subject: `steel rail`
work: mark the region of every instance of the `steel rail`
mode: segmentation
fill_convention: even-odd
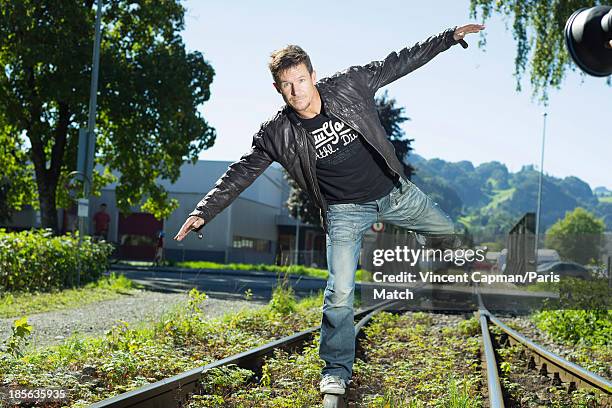
[[[612,393],[612,382],[548,350],[509,327],[486,309],[480,293],[475,289],[478,300],[480,320],[483,334],[483,343],[486,343],[485,332],[489,334],[487,323],[489,321],[500,329],[512,344],[522,344],[532,355],[528,368],[535,369],[537,363],[540,367],[540,373],[546,376],[551,372],[553,376],[553,384],[558,386],[564,382],[568,384],[568,391],[572,391],[579,387],[598,390],[603,393],[606,399],[610,402]],[[491,357],[487,356],[487,371],[490,395],[491,387],[496,388],[491,382],[499,381],[496,364],[489,368],[491,361],[495,361],[494,352]],[[496,389],[493,401],[498,401],[499,395]],[[500,405],[494,405],[491,401],[491,407],[503,407],[503,398]],[[486,349],[488,345],[484,344],[486,354],[490,354]],[[492,371],[497,379],[491,377]]]
[[[274,350],[280,349],[289,350],[301,348],[321,327],[316,326],[295,334],[278,339],[260,346],[211,363],[144,386],[92,404],[91,408],[162,408],[177,407],[191,394],[198,391],[199,380],[206,371],[216,368],[229,365],[235,365],[242,368],[256,371],[260,369],[265,357],[273,354]],[[372,306],[355,313],[355,318],[360,319],[370,314],[375,310],[396,303],[393,301],[387,301]]]
[[[479,312],[479,318],[482,336],[482,340],[487,376],[487,382],[489,406],[492,408],[504,408],[504,402],[502,389],[499,377],[498,368],[493,345],[491,339],[487,321],[487,314],[481,309]]]
[[[556,354],[551,352],[512,329],[505,324],[496,317],[489,314],[488,319],[497,326],[510,338],[516,343],[519,343],[528,349],[540,359],[540,363],[543,367],[541,371],[543,375],[553,371],[555,381],[562,381],[561,377],[565,377],[566,382],[570,382],[570,391],[576,387],[583,387],[596,389],[608,395],[612,395],[612,382],[576,364],[571,362]]]

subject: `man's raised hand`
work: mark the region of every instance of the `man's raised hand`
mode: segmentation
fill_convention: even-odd
[[[454,41],[458,41],[463,40],[466,34],[475,33],[479,32],[485,28],[485,26],[481,24],[470,24],[460,27],[456,28],[453,34]]]
[[[204,226],[205,222],[201,217],[195,216],[189,216],[184,223],[179,231],[174,238],[175,240],[182,241],[187,234],[191,231],[198,231]]]

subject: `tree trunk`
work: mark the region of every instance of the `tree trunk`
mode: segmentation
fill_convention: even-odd
[[[54,234],[57,235],[60,229],[58,224],[58,220],[56,204],[56,196],[57,180],[53,183],[48,183],[47,181],[48,177],[40,177],[37,173],[37,180],[39,197],[39,201],[41,213],[41,223],[43,228],[51,228]]]
[[[67,104],[58,102],[59,112],[57,125],[53,132],[54,140],[49,160],[50,164],[49,168],[46,167],[47,159],[44,149],[43,138],[36,130],[31,127],[28,132],[28,136],[32,144],[31,155],[32,162],[34,163],[36,179],[38,189],[41,214],[41,223],[43,228],[51,228],[54,234],[58,234],[60,230],[57,213],[56,200],[56,195],[57,187],[60,177],[61,167],[63,160],[67,137],[70,114]],[[35,109],[31,117],[40,117],[40,112],[39,105]]]

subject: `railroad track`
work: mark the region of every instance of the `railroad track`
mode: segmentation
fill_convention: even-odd
[[[166,379],[155,382],[135,390],[127,392],[91,405],[92,408],[161,408],[180,407],[190,394],[197,392],[199,380],[205,372],[215,368],[232,365],[259,373],[266,357],[272,356],[275,350],[281,349],[287,351],[300,350],[313,336],[320,328],[317,326],[289,336],[276,340],[255,348],[188,371]],[[388,301],[367,308],[354,314],[360,329],[379,311],[384,307],[395,303]]]
[[[506,325],[502,321],[487,310],[479,293],[477,293],[479,308],[478,312],[481,330],[483,354],[487,375],[487,386],[489,406],[493,408],[505,408],[504,396],[499,377],[499,373],[495,350],[495,344],[492,340],[489,327],[493,325],[498,327],[502,332],[499,343],[503,346],[508,341],[511,345],[520,344],[529,356],[528,364],[526,368],[530,370],[538,370],[541,376],[552,376],[552,385],[565,387],[569,393],[579,388],[593,389],[604,395],[604,406],[612,406],[612,382],[549,351],[540,345],[532,341]]]
[[[496,325],[503,333],[500,339],[501,343],[508,341],[512,344],[520,343],[530,353],[529,369],[539,369],[540,375],[553,375],[553,385],[566,385],[569,392],[579,388],[595,389],[604,395],[608,404],[612,405],[611,401],[612,385],[608,380],[558,356],[526,338],[503,323],[486,309],[479,293],[475,292],[482,339],[482,359],[486,374],[488,403],[490,407],[499,408],[504,406],[504,393],[500,381],[495,349],[496,342],[491,339],[490,325]],[[275,350],[281,349],[290,352],[302,349],[307,342],[313,339],[314,334],[319,330],[319,326],[279,339],[261,346],[194,369],[103,401],[93,404],[92,408],[158,408],[181,407],[190,395],[199,391],[201,377],[208,371],[215,368],[232,365],[255,372],[258,378],[266,357],[273,356]],[[358,356],[360,352],[358,339],[363,336],[363,330],[375,315],[383,311],[394,313],[402,313],[408,311],[431,311],[446,313],[457,313],[457,310],[439,308],[435,311],[424,308],[399,308],[399,301],[387,301],[360,311],[355,314],[355,338]],[[356,408],[356,391],[351,383],[344,396],[324,395],[323,408]]]

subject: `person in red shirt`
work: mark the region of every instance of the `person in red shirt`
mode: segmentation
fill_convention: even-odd
[[[108,232],[110,221],[110,215],[106,211],[107,206],[104,202],[100,206],[100,210],[95,214],[93,219],[95,226],[95,236],[100,237],[107,241],[108,239]]]

